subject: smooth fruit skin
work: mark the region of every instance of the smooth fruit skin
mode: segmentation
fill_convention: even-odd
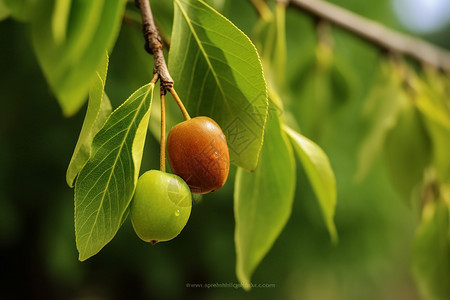
[[[173,173],[184,179],[193,193],[203,194],[218,190],[225,184],[229,171],[229,152],[225,136],[217,123],[208,117],[201,116],[190,119],[180,123],[173,127],[169,133],[167,140],[167,145],[168,159]]]
[[[157,242],[170,240],[176,237],[182,230],[185,226],[190,216],[192,204],[191,193],[186,183],[178,176],[157,170],[150,170],[140,176],[131,205],[130,213],[133,227],[137,235],[143,240],[154,244]]]

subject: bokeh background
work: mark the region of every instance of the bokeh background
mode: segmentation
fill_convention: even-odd
[[[348,299],[420,299],[410,272],[411,244],[419,218],[417,212],[406,204],[393,189],[382,164],[378,162],[363,182],[354,182],[357,149],[360,139],[357,128],[361,104],[373,81],[373,65],[377,63],[378,50],[345,32],[334,28],[335,50],[350,67],[349,86],[352,90],[348,99],[337,99],[339,107],[322,127],[321,134],[313,137],[329,155],[338,182],[338,204],[335,218],[340,240],[338,246],[332,246],[313,193],[302,170],[298,171],[296,197],[291,217],[284,230],[253,276],[254,284],[275,284],[274,288],[254,288],[250,293],[238,288],[187,288],[185,284],[236,284],[234,240],[233,195],[234,167],[226,186],[220,191],[206,196],[194,206],[189,222],[180,236],[172,241],[151,246],[141,241],[134,233],[130,221],[126,221],[114,239],[99,254],[84,262],[78,262],[75,244],[73,217],[73,191],[65,184],[65,172],[81,127],[86,106],[74,118],[64,118],[38,64],[31,45],[28,25],[11,19],[0,21],[0,271],[3,278],[0,282],[0,299],[170,299],[181,298],[204,299]],[[450,3],[445,0],[385,0],[375,1],[341,0],[334,2],[364,16],[381,22],[394,29],[419,35],[436,44],[450,48]],[[106,90],[116,106],[150,77],[152,58],[144,52],[139,28],[125,21],[111,57]],[[299,36],[300,26],[312,28],[313,19],[295,9],[288,9],[287,17],[288,60],[293,62],[287,71],[292,82],[302,77],[302,61],[314,51],[314,30],[304,37]],[[251,37],[257,17],[251,5],[241,0],[208,1]],[[141,170],[158,168],[158,141],[149,133]],[[154,13],[168,14],[162,5],[156,5]],[[311,39],[310,48],[300,51],[305,39]],[[354,58],[352,50],[358,49],[359,55]],[[166,18],[162,25],[171,22]]]

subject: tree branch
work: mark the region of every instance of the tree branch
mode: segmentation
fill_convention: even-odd
[[[450,71],[450,52],[429,43],[421,39],[397,32],[386,27],[374,21],[367,19],[340,7],[322,0],[288,0],[289,4],[306,12],[314,16],[319,17],[354,34],[355,34],[368,41],[387,51],[407,56],[424,63],[446,71]]]
[[[145,46],[146,51],[154,56],[154,72],[159,75],[161,85],[164,90],[172,89],[174,83],[171,77],[167,67],[163,52],[163,45],[161,37],[157,28],[154,21],[149,0],[135,0],[136,5],[139,9],[141,13],[142,19],[142,29],[145,40],[146,41]]]

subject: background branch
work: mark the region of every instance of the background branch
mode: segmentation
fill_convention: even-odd
[[[289,4],[306,12],[314,16],[319,17],[354,34],[355,34],[387,51],[398,54],[405,55],[424,63],[446,71],[450,71],[450,52],[429,43],[421,39],[397,32],[386,27],[376,22],[360,16],[347,10],[333,4],[320,0],[289,0]]]
[[[163,52],[163,45],[161,37],[157,28],[154,21],[149,0],[135,0],[136,5],[139,9],[141,13],[142,21],[142,29],[145,40],[146,41],[145,46],[146,51],[154,56],[154,72],[158,74],[160,79],[161,86],[165,90],[172,88],[174,83],[171,77],[167,67]]]

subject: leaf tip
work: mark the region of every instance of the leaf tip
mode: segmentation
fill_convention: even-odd
[[[78,254],[79,252],[78,259],[81,262],[87,261],[86,260],[97,254],[100,250],[93,252],[87,249],[83,251],[79,249],[78,250]]]
[[[239,282],[242,288],[247,292],[251,290],[251,283],[248,276],[244,272],[238,265],[236,269],[236,274]]]
[[[78,259],[80,262],[84,262],[85,261],[92,256],[92,254],[90,255],[86,253],[86,250],[81,250],[79,243],[78,245],[78,240],[76,240],[78,253]]]
[[[61,110],[63,117],[68,118],[70,118],[77,114],[77,113],[88,99],[87,97],[87,93],[88,91],[86,89],[86,93],[81,95],[76,95],[66,94],[59,92],[55,92],[55,95],[60,105]]]
[[[338,235],[337,230],[334,224],[328,227],[330,228],[328,229],[331,241],[332,246],[336,247],[338,245],[339,241],[339,239]]]
[[[83,262],[87,260],[89,258],[84,256],[80,253],[79,252],[78,260],[81,262]]]
[[[73,115],[77,112],[72,109],[67,108],[62,104],[61,103],[61,108],[63,117],[65,118],[69,118],[73,116]]]
[[[74,179],[71,173],[70,175],[69,169],[68,168],[66,175],[66,181],[67,185],[71,188],[74,188],[74,185],[76,177]]]

